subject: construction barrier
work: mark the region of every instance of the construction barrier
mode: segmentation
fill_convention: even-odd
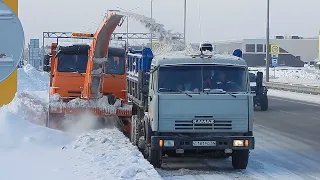
[[[1,38],[0,45],[0,107],[11,102],[13,99],[17,90],[17,67],[21,58],[22,54],[24,50],[24,34],[22,26],[20,21],[18,17],[18,0],[0,0],[0,25],[1,29],[0,40]]]

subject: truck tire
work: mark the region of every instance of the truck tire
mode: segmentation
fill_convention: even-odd
[[[246,169],[248,164],[249,154],[249,150],[237,150],[233,152],[232,157],[232,165],[234,169]]]
[[[260,105],[261,111],[267,111],[268,109],[268,99],[269,98],[265,97],[261,100]]]
[[[157,149],[152,149],[151,147],[147,148],[149,149],[148,156],[148,160],[155,168],[159,168],[161,167],[161,163],[162,155],[161,151]]]
[[[131,125],[130,140],[134,146],[138,146],[138,142],[140,137],[139,136],[139,132],[137,124],[137,115],[134,115],[132,116]]]

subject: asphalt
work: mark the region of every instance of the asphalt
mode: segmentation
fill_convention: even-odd
[[[312,148],[320,150],[320,105],[304,102],[274,97],[269,96],[269,109],[270,110],[263,112],[258,109],[255,112],[255,117],[254,124],[269,128],[275,131],[280,134],[307,144]]]

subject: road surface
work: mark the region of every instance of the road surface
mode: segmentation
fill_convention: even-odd
[[[254,135],[256,139],[256,148],[250,154],[249,164],[247,170],[232,170],[231,159],[218,160],[196,159],[192,158],[184,160],[177,158],[171,158],[164,161],[163,169],[157,169],[164,179],[182,179],[186,180],[201,179],[230,179],[247,180],[264,179],[268,180],[275,179],[291,179],[289,180],[302,179],[311,180],[316,179],[320,179],[320,157],[319,153],[320,147],[320,105],[296,101],[270,97],[269,102],[269,109],[267,112],[255,111],[254,131]]]

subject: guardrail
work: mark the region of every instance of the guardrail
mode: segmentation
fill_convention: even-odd
[[[268,88],[273,89],[282,90],[286,91],[297,92],[301,93],[308,94],[320,95],[320,87],[318,86],[312,86],[297,84],[282,83],[274,82],[264,82],[264,83]]]

